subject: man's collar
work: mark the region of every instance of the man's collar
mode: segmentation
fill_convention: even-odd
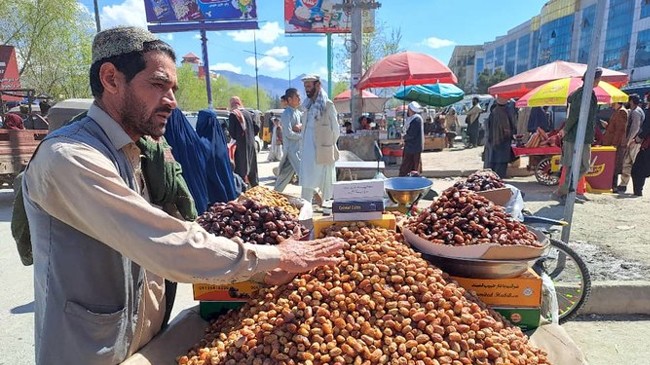
[[[120,125],[111,117],[95,103],[93,103],[88,110],[87,116],[91,118],[96,122],[97,122],[107,135],[114,147],[118,150],[130,143],[134,143],[132,140]]]

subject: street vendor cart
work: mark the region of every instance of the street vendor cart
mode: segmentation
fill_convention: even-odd
[[[513,146],[512,149],[514,156],[518,157],[527,156],[529,157],[528,169],[533,171],[538,182],[543,185],[552,186],[559,184],[559,179],[560,163],[562,151],[561,147],[556,146],[534,147],[519,147]]]

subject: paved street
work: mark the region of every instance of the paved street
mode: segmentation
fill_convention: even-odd
[[[0,337],[0,365],[27,365],[33,363],[33,306],[32,271],[31,267],[25,267],[20,263],[10,231],[11,208],[14,194],[11,190],[0,190],[0,254],[0,284],[6,294],[0,297],[0,322],[3,328]],[[650,326],[650,316],[628,316],[609,318],[591,317],[587,316],[564,326],[569,333],[585,354],[591,365],[634,364],[647,364],[648,352],[644,334]],[[179,288],[175,309],[176,314],[186,308],[197,305],[192,298],[191,285],[183,284]],[[278,164],[261,162],[259,167],[262,183],[271,185],[273,181],[271,169]],[[433,158],[441,164],[448,166],[458,166],[458,162],[451,161],[448,153],[442,152],[425,158]],[[435,179],[434,186],[436,190],[441,190],[453,183],[453,179]],[[286,192],[293,195],[299,195],[299,187],[291,184]],[[259,155],[259,161],[266,161],[266,152]],[[470,165],[480,167],[478,163],[469,161]],[[473,153],[476,149],[464,153]],[[543,199],[541,193],[537,199]]]

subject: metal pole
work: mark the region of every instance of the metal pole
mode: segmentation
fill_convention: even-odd
[[[100,21],[98,4],[98,0],[94,0],[94,7],[95,15],[96,29],[98,33],[101,31],[101,26]]]
[[[213,109],[213,105],[211,85],[211,78],[210,74],[208,57],[207,42],[207,38],[205,29],[201,29],[200,31],[202,46],[203,65],[204,69],[205,76],[206,82],[206,87],[208,106],[209,109]]]
[[[260,109],[259,92],[258,69],[257,51],[256,42],[256,33],[254,29],[254,48],[255,66],[255,70],[256,90],[257,106],[257,110],[259,110]]]
[[[331,32],[326,34],[327,40],[327,58],[328,80],[328,95],[330,99],[333,97],[332,92],[332,87],[333,89],[332,82],[332,36]]]
[[[362,70],[362,9],[357,0],[352,0],[351,19],[351,102],[351,115],[353,126],[358,120],[362,113],[362,103],[360,90],[356,89],[356,85],[361,78]]]
[[[295,56],[291,56],[288,60],[287,62],[288,66],[289,78],[289,88],[291,88],[292,79],[291,76],[291,62],[294,57]]]
[[[592,33],[591,45],[588,64],[583,87],[583,91],[577,128],[577,132],[570,172],[565,178],[570,179],[569,191],[566,200],[564,214],[564,218],[569,224],[563,227],[561,238],[565,242],[569,242],[577,187],[582,154],[585,143],[590,145],[593,141],[585,141],[585,135],[587,127],[587,122],[591,98],[596,67],[599,60],[601,31],[605,15],[606,4],[607,0],[598,0],[593,35]]]

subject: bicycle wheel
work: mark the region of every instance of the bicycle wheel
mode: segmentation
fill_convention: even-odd
[[[551,157],[547,157],[543,159],[536,165],[534,173],[537,180],[540,184],[547,186],[551,186],[558,185],[560,179],[556,175],[552,173],[551,168]]]
[[[538,271],[541,270],[550,276],[553,281],[557,295],[559,311],[559,323],[562,324],[576,316],[577,313],[587,300],[591,290],[591,279],[590,274],[586,265],[582,259],[573,249],[563,242],[552,238],[550,240],[551,245],[548,255],[542,258],[536,262],[535,267]]]

